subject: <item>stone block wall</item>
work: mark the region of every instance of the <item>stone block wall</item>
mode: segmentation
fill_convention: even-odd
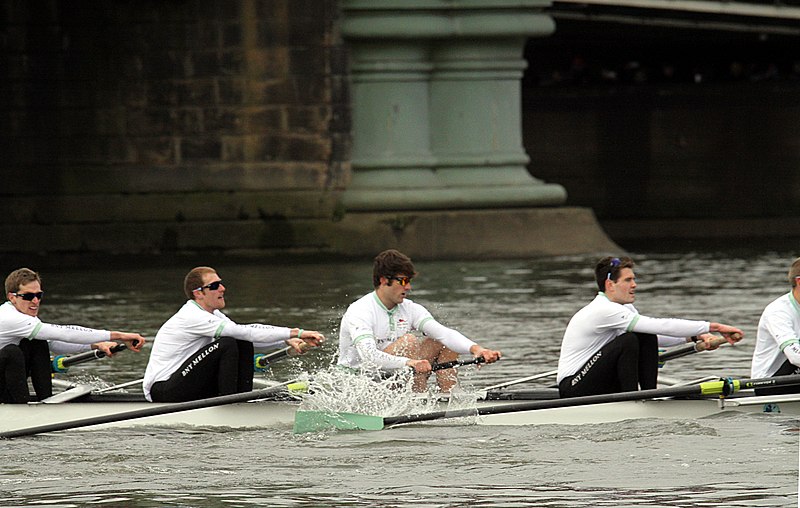
[[[45,0],[34,2],[3,0],[0,4],[0,230],[6,241],[0,244],[0,256],[28,251],[44,254],[94,252],[137,254],[203,250],[208,247],[266,250],[291,246],[315,248],[315,241],[292,231],[294,220],[330,220],[336,213],[337,196],[349,179],[350,125],[346,54],[338,32],[338,6],[335,0],[247,0],[127,1]]]

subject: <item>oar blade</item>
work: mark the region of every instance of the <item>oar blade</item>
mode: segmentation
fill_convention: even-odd
[[[331,430],[382,430],[384,427],[384,421],[383,417],[355,413],[339,412],[311,411],[306,411],[298,410],[295,415],[293,433],[298,434]]]

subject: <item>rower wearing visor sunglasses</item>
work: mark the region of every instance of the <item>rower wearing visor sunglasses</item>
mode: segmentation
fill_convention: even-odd
[[[393,281],[397,281],[400,286],[404,287],[408,286],[411,282],[412,278],[405,276],[391,276],[393,277],[388,277],[388,280]]]
[[[16,292],[11,294],[26,301],[33,301],[35,298],[41,301],[44,293],[41,291],[37,292],[19,293]]]
[[[144,337],[136,333],[92,329],[81,326],[43,323],[38,317],[44,293],[41,286],[41,279],[38,273],[26,268],[21,268],[10,273],[5,280],[5,288],[8,301],[0,307],[0,379],[5,379],[5,387],[0,392],[0,403],[27,403],[30,398],[27,379],[29,375],[38,401],[52,396],[51,362],[50,353],[72,353],[96,348],[111,357],[118,340],[125,342],[130,350],[138,352],[145,342]]]
[[[206,284],[195,289],[193,290],[196,291],[201,291],[205,289],[208,289],[212,291],[216,291],[217,290],[222,286],[224,287],[222,280],[216,280],[216,281]]]
[[[254,351],[289,346],[294,353],[302,354],[309,348],[321,345],[325,337],[317,331],[300,328],[259,323],[238,324],[222,312],[226,306],[226,287],[214,268],[206,266],[194,267],[185,277],[183,287],[187,300],[179,310],[159,328],[148,361],[143,381],[144,397],[153,402],[180,402],[250,391],[253,387]]]

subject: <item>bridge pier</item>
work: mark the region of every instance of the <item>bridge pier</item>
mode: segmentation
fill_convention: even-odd
[[[352,179],[342,199],[346,211],[461,209],[554,206],[566,202],[565,188],[533,178],[526,169],[529,159],[522,146],[520,80],[527,64],[522,56],[527,36],[547,36],[555,29],[552,19],[541,11],[549,2],[539,0],[468,3],[427,0],[409,3],[402,0],[344,0],[342,34],[351,47],[353,128]]]

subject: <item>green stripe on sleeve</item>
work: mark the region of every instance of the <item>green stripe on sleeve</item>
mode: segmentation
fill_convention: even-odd
[[[221,322],[214,334],[214,338],[217,339],[221,338],[222,332],[225,326],[225,322]]]
[[[419,330],[424,332],[423,328],[426,322],[427,323],[428,321],[432,321],[434,320],[432,316],[428,316],[421,321],[418,327]]]
[[[359,342],[370,338],[374,338],[374,334],[364,334],[359,336],[358,336],[353,339],[353,345],[355,345]]]
[[[36,325],[36,326],[29,336],[28,339],[34,339],[39,332],[42,326],[42,324],[41,322]]]
[[[628,332],[632,331],[635,325],[638,321],[640,316],[637,314],[631,322],[626,329],[626,332]]]
[[[782,342],[779,347],[782,352],[786,347],[787,347],[793,344],[797,344],[800,343],[800,339],[799,341],[798,338],[795,338]]]

